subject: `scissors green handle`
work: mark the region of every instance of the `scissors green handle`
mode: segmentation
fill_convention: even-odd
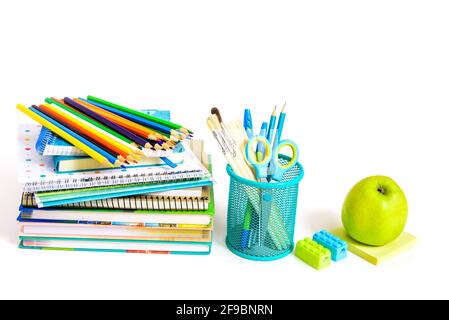
[[[271,174],[271,178],[276,181],[280,181],[285,173],[287,171],[297,163],[298,157],[298,148],[295,142],[291,140],[286,139],[279,142],[275,147],[273,154],[272,161],[270,167],[269,174]],[[284,164],[280,161],[279,156],[281,149],[285,148],[287,147],[291,149],[292,155],[290,160]]]
[[[272,149],[270,144],[266,137],[258,135],[252,137],[248,142],[246,148],[246,157],[248,161],[253,167],[255,170],[256,178],[259,179],[267,178],[268,174],[268,166],[271,161],[272,157]],[[258,159],[255,149],[258,143],[261,143],[265,152],[259,160]]]

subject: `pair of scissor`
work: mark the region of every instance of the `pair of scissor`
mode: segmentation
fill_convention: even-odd
[[[285,173],[287,171],[296,164],[298,157],[298,148],[295,142],[287,139],[279,142],[272,147],[270,143],[266,137],[259,135],[251,137],[246,146],[246,157],[248,161],[253,167],[255,170],[256,177],[259,181],[261,180],[268,179],[270,175],[272,180],[280,181]],[[291,148],[292,154],[291,159],[285,163],[281,162],[279,156],[280,150],[286,147]],[[264,152],[261,158],[258,158],[255,150],[255,146],[260,143],[263,147]]]
[[[297,163],[298,155],[298,148],[295,142],[291,140],[283,140],[276,144],[272,147],[268,139],[262,135],[258,135],[252,137],[248,142],[246,146],[246,157],[248,161],[254,168],[256,177],[259,182],[269,181],[271,179],[277,181],[281,181],[285,173]],[[276,217],[271,217],[273,196],[271,188],[261,188],[260,201],[261,214],[259,214],[259,247],[264,242],[271,220],[271,226],[274,222]],[[291,160],[286,159],[282,160],[279,157],[280,150],[286,147],[290,148],[292,152]],[[271,236],[276,238],[276,233],[272,233]],[[258,151],[254,148],[259,144]]]

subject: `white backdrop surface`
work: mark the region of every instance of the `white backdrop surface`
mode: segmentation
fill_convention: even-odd
[[[449,298],[448,256],[446,236],[449,223],[448,189],[449,25],[449,4],[444,1],[145,1],[1,1],[0,6],[0,41],[1,153],[0,258],[0,298],[88,298],[209,299],[220,298],[251,299],[348,298]],[[21,194],[16,175],[17,124],[28,120],[15,109],[16,103],[39,103],[47,96],[84,96],[90,94],[135,107],[170,108],[174,120],[194,129],[197,137],[204,137],[213,156],[217,207],[213,251],[209,256],[183,256],[18,250],[16,212]],[[243,118],[243,107],[251,107],[257,127],[267,119],[274,105],[287,101],[287,119],[283,135],[298,142],[305,175],[300,187],[295,237],[298,241],[320,229],[340,226],[341,205],[350,187],[363,177],[378,174],[390,176],[402,187],[409,200],[409,219],[406,230],[419,237],[417,246],[376,268],[354,255],[318,273],[292,256],[274,262],[261,263],[244,260],[234,255],[225,247],[228,182],[224,161],[205,124],[210,108],[217,105],[227,120]]]

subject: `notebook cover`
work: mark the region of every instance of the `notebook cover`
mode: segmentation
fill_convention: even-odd
[[[128,212],[146,214],[199,214],[208,215],[212,217],[216,214],[215,213],[215,207],[214,190],[213,186],[210,186],[210,195],[209,204],[207,210],[203,211],[197,210],[166,210],[162,211],[158,210],[122,210],[100,209],[94,209],[88,208],[92,211],[107,212]],[[19,214],[17,218],[18,222],[46,222],[69,223],[80,223],[101,224],[130,225],[125,223],[108,222],[100,221],[93,221],[85,222],[87,221],[56,220],[52,220],[32,219],[31,215],[34,210],[62,210],[60,209],[68,210],[83,211],[87,209],[83,209],[57,208],[52,207],[44,208],[35,208],[23,207],[22,204],[19,208]],[[146,224],[145,227],[154,227],[169,226],[166,224],[156,224]],[[176,227],[183,227],[188,228],[193,226],[189,225],[181,225],[170,225]],[[210,163],[209,166],[210,170],[212,170],[212,166]],[[211,217],[211,222],[210,227],[212,224],[212,219]]]
[[[207,170],[197,158],[188,146],[185,145],[185,161],[174,169],[168,167],[147,167],[129,168],[117,170],[113,169],[60,174],[56,174],[51,157],[41,156],[32,150],[33,145],[41,126],[33,124],[20,126],[19,157],[20,160],[18,170],[19,182],[24,184],[24,191],[29,192],[36,192],[53,190],[76,189],[91,187],[122,184],[135,182],[138,183],[159,182],[179,179],[181,176],[184,179],[197,179],[210,176]]]
[[[211,228],[158,228],[150,227],[150,228],[131,226],[119,226],[105,225],[73,224],[24,222],[20,224],[19,236],[28,237],[41,237],[64,238],[103,239],[143,240],[150,241],[166,241],[189,242],[211,242]],[[25,233],[25,229],[31,228],[38,228],[39,232],[30,230]],[[116,233],[111,233],[113,229]]]
[[[121,170],[121,167],[111,168],[96,161],[89,157],[81,156],[53,156],[53,164],[56,173],[61,174],[73,173],[80,172],[84,172],[100,170]],[[83,169],[75,170],[71,170],[61,171],[60,168],[61,163],[65,161],[71,161],[75,162],[84,160],[86,159],[91,160],[92,165],[90,165]],[[150,164],[146,164],[141,160],[138,164],[127,165],[128,168],[140,168],[145,167],[166,166],[166,163],[160,159],[160,163],[156,164],[154,163]],[[183,163],[182,154],[183,148],[181,148],[180,152],[173,153],[169,158],[170,161],[177,165],[181,164]],[[73,165],[77,165],[74,162]]]
[[[146,193],[167,191],[187,188],[207,186],[212,185],[212,180],[208,179],[203,179],[184,182],[177,181],[172,183],[168,182],[161,184],[154,183],[146,184],[138,184],[88,188],[92,190],[82,189],[82,191],[74,190],[68,190],[62,193],[61,191],[41,193],[36,193],[35,198],[39,208],[43,207],[58,206],[66,204],[87,201],[93,201],[111,198],[130,196]]]
[[[89,227],[102,226],[107,226],[129,228],[140,228],[151,229],[170,230],[174,229],[181,230],[192,230],[211,231],[214,229],[213,220],[210,225],[180,224],[157,224],[153,223],[149,224],[143,223],[131,223],[101,222],[91,223],[93,222],[80,223],[77,221],[59,221],[53,220],[50,222],[45,221],[29,220],[21,221],[18,219],[20,225],[44,224],[49,225],[76,225]]]
[[[65,209],[105,209],[138,210],[195,210],[203,211],[208,209],[211,194],[210,193],[211,189],[210,185],[205,187],[197,187],[201,190],[201,195],[191,195],[189,189],[171,190],[165,193],[158,193],[140,194],[135,196],[112,198],[75,203],[66,204],[59,206],[54,206],[53,208],[64,210]],[[34,197],[35,193],[26,193],[22,193],[21,204],[23,207],[34,208],[38,207]],[[177,194],[171,194],[176,191]]]
[[[82,209],[58,208],[49,207],[47,208],[32,208],[20,206],[18,210],[26,215],[30,215],[34,210],[46,210],[50,211],[52,210],[56,211],[59,210],[64,209],[64,211],[71,211],[69,210],[78,211],[84,211],[88,209],[91,211],[106,212],[125,212],[147,214],[200,214],[205,215],[214,216],[215,212],[214,190],[212,186],[210,186],[210,197],[208,209],[204,211],[198,210],[163,210],[165,211],[157,210],[125,210],[119,209],[121,210],[109,209],[95,209],[86,208]],[[18,219],[23,219],[22,215],[19,215]]]
[[[54,151],[49,151],[50,148],[47,146],[59,147],[55,150],[60,150],[59,154],[78,156],[86,156],[85,152],[77,148],[60,137],[58,136],[48,129],[43,126],[40,132],[39,136],[35,145],[36,151],[41,155],[54,155]]]
[[[188,224],[148,223],[130,223],[126,222],[104,221],[88,221],[66,220],[60,220],[38,219],[31,219],[29,214],[32,214],[32,211],[26,210],[24,211],[20,211],[17,220],[18,222],[31,223],[53,223],[76,224],[99,225],[126,226],[131,227],[135,226],[149,228],[168,228],[197,229],[208,229],[213,228],[213,221],[211,217],[211,222],[207,225]]]
[[[105,209],[78,208],[74,209],[68,208],[57,208],[51,207],[37,208],[33,208],[20,206],[19,211],[28,215],[33,212],[31,211],[38,210],[57,211],[63,209],[63,211],[84,211],[87,209],[91,211],[106,212],[126,212],[146,214],[152,214],[150,213],[159,214],[202,214],[212,216],[215,214],[215,210],[214,193],[212,185],[210,191],[210,196],[209,205],[207,210],[146,210],[141,210]]]
[[[137,195],[147,193],[164,191],[169,190],[177,190],[194,187],[212,186],[213,182],[209,179],[203,179],[199,180],[193,180],[185,182],[181,182],[158,184],[147,184],[126,185],[102,187],[82,189],[58,191],[41,193],[35,193],[35,199],[39,208],[57,206],[74,203],[114,198]],[[212,168],[211,157],[209,156],[207,161],[208,171],[211,176],[212,174]],[[211,196],[213,196],[213,191],[211,191]]]
[[[179,209],[175,207],[173,211],[171,207],[169,209],[165,209],[151,210],[144,210],[132,209],[142,212],[158,212],[163,211],[164,213],[177,212],[181,213],[184,212],[197,212],[212,212],[212,216],[215,211],[214,196],[213,185],[201,188],[203,189],[203,194],[201,198],[193,197],[188,197],[184,198],[174,197],[176,200],[185,201],[188,209],[189,207],[189,202],[195,201],[200,202],[203,201],[207,201],[207,209],[205,203],[202,207],[206,210],[194,209],[193,203],[191,204],[192,210],[186,210],[183,208]],[[126,210],[126,208],[105,207],[97,208],[93,206],[96,204],[98,205],[98,201],[90,201],[86,203],[86,207],[70,207],[71,204],[64,204],[64,206],[51,206],[47,208],[56,210],[61,209],[65,210],[68,209],[77,209],[102,210],[107,211],[107,209],[111,209]],[[210,154],[207,159],[203,159],[203,163],[208,166],[208,170],[212,175],[212,162]],[[23,198],[24,194],[22,194],[22,200],[20,206],[21,210],[32,210],[37,207],[28,207],[24,206],[23,202]],[[124,198],[131,202],[133,197]],[[106,199],[102,199],[102,201],[113,201]],[[134,197],[136,198],[142,197],[138,195]],[[203,199],[204,195],[208,198]],[[169,199],[170,203],[175,200],[170,200]],[[172,199],[172,197],[168,197],[166,198]],[[200,207],[199,202],[197,206]],[[40,209],[46,209],[45,207]],[[121,199],[120,197],[117,199]],[[76,205],[72,203],[72,205]]]
[[[198,255],[206,255],[210,254],[211,248],[212,243],[190,242],[176,242],[179,244],[191,244],[208,245],[208,252],[171,251],[166,251],[132,250],[110,249],[98,249],[76,248],[62,248],[40,247],[33,247],[24,246],[23,241],[26,240],[34,241],[45,240],[64,240],[64,238],[40,237],[25,237],[19,236],[19,248],[24,249],[52,250],[63,251],[80,251],[103,252],[113,252],[130,253],[163,254],[175,254]],[[148,242],[165,244],[169,244],[174,242],[166,241],[156,241],[134,240],[113,240],[93,239],[71,238],[65,238],[65,240],[70,241],[76,240],[77,241],[100,241],[105,242],[109,241],[120,242]]]

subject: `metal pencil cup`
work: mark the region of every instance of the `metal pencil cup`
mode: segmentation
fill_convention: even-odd
[[[258,182],[245,179],[235,174],[228,164],[227,171],[230,177],[230,185],[228,207],[226,244],[231,251],[241,257],[252,260],[266,261],[279,259],[291,253],[295,247],[293,241],[297,204],[298,186],[304,174],[301,164],[299,162],[283,175],[283,179],[277,183]],[[282,161],[288,162],[288,158],[280,155]]]

